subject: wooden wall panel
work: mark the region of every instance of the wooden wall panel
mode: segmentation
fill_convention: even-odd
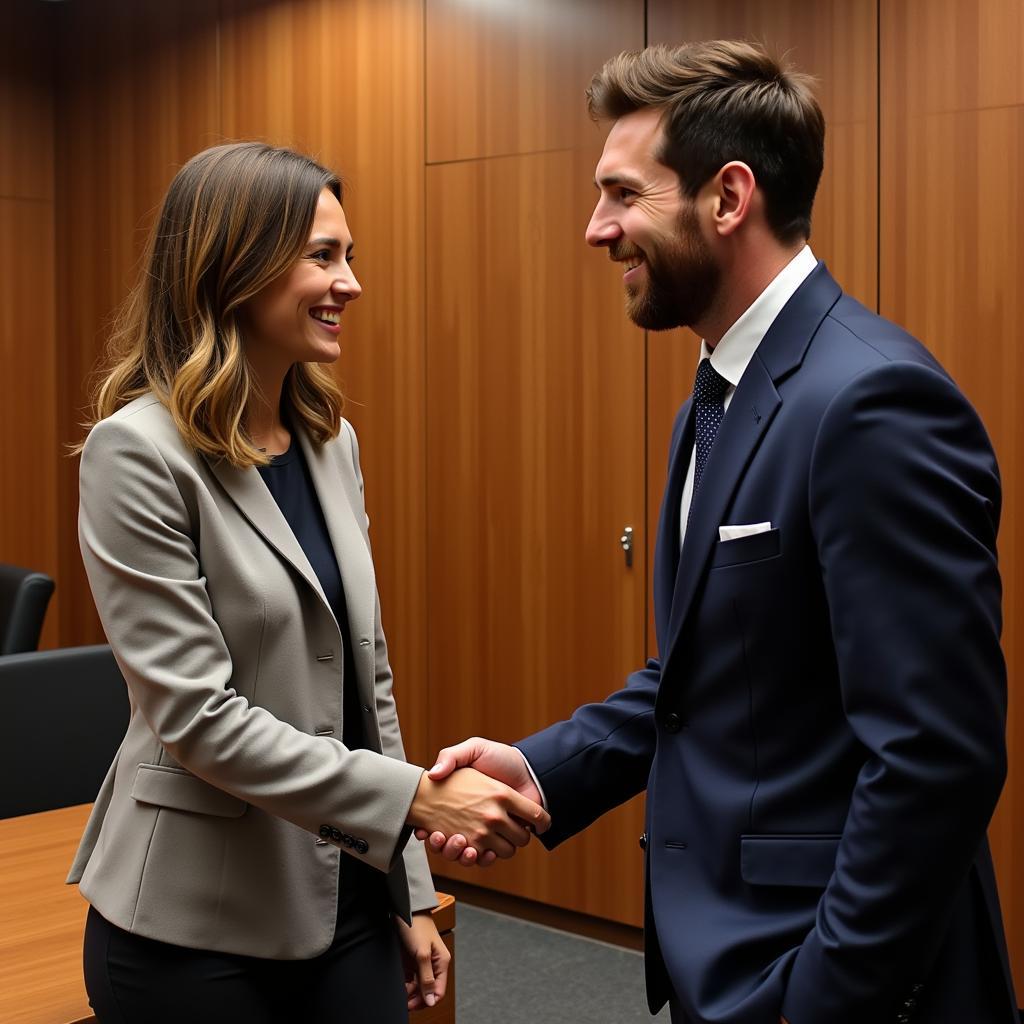
[[[591,181],[596,152],[562,152],[428,167],[427,175],[428,499],[428,592],[431,735],[438,747],[476,733],[510,741],[567,715],[582,702],[601,699],[623,684],[626,674],[642,664],[646,581],[642,556],[628,569],[618,542],[624,525],[634,525],[642,553],[644,498],[642,335],[623,317],[620,281],[603,253],[587,251],[581,238],[592,200]],[[472,878],[475,883],[635,925],[641,911],[640,804],[633,801],[552,855],[537,847]]]
[[[648,0],[648,42],[672,44],[719,38],[741,38],[763,42],[774,52],[785,55],[796,68],[817,78],[816,92],[826,119],[825,167],[814,206],[811,245],[816,257],[824,259],[843,288],[871,308],[877,308],[877,0],[694,0],[685,4],[670,0]],[[691,392],[699,348],[698,339],[687,329],[648,335],[648,491],[650,558],[664,483],[671,426],[680,405]],[[653,617],[648,624],[648,649],[655,651]]]
[[[346,179],[345,208],[355,242],[355,270],[365,292],[346,312],[338,374],[349,399],[345,412],[359,433],[379,588],[408,756],[421,763],[435,753],[426,748],[425,481],[424,382],[423,13],[419,0],[301,0],[269,5],[248,0],[224,0],[221,32],[223,129],[230,139],[255,138],[309,152]]]
[[[60,583],[57,538],[57,461],[55,370],[56,346],[55,295],[58,279],[54,271],[54,87],[46,64],[36,56],[51,45],[54,8],[32,0],[12,0],[0,9],[0,284],[0,478],[0,561],[45,571]],[[63,587],[59,585],[48,610],[40,642],[43,647],[56,646]]]
[[[40,647],[57,646],[60,602],[67,603],[58,560],[57,501],[57,470],[60,457],[56,431],[56,369],[55,291],[58,279],[53,272],[53,204],[46,200],[0,197],[0,367],[0,496],[0,560],[45,572],[59,583],[45,619]]]
[[[219,138],[216,12],[205,0],[183,0],[174,4],[138,4],[123,0],[93,0],[61,8],[61,54],[58,76],[57,157],[57,227],[62,274],[57,299],[62,338],[58,377],[58,436],[62,444],[78,440],[88,392],[87,381],[103,351],[107,323],[132,283],[143,243],[165,189],[182,161]],[[63,459],[60,470],[60,543],[61,583],[68,597],[61,607],[61,645],[104,642],[80,557],[77,535],[77,459]]]
[[[990,832],[1018,992],[1024,993],[1024,714],[1020,699],[1024,652],[1024,418],[1019,395],[1024,376],[1024,300],[1020,297],[1024,270],[1024,69],[1024,9],[1014,0],[995,0],[981,5],[962,0],[911,0],[881,7],[881,311],[927,343],[976,405],[993,439],[1002,471],[1004,502],[999,544],[1004,586],[1004,643],[1010,678],[1010,776]]]
[[[605,59],[623,50],[643,47],[643,0],[503,0],[499,3],[468,3],[464,0],[427,0],[426,44],[427,156],[430,163],[554,149],[592,143],[596,132],[585,111],[585,88]]]
[[[54,8],[37,0],[7,0],[0,8],[0,155],[0,197],[34,198],[53,201],[54,90],[50,63],[38,58],[51,47],[56,13]]]

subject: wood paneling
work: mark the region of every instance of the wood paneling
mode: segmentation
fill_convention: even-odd
[[[431,736],[438,747],[475,733],[512,740],[567,715],[582,702],[603,699],[642,663],[646,581],[642,557],[627,569],[619,542],[623,526],[633,525],[642,551],[644,502],[642,335],[623,317],[620,285],[604,254],[587,250],[582,238],[592,199],[591,181],[596,152],[561,152],[432,166],[427,170],[427,313],[429,670],[431,682]],[[641,891],[640,854],[635,840],[642,829],[639,802],[633,802],[551,855],[537,848],[473,877],[473,882],[632,924],[639,923]]]
[[[58,284],[54,248],[54,86],[46,64],[37,57],[52,46],[53,8],[33,0],[13,0],[0,10],[0,193],[0,397],[0,561],[45,571],[59,583],[49,608],[40,642],[43,647],[56,646],[60,608],[64,595],[59,572],[57,534],[57,468],[59,460],[56,426],[57,411],[55,369],[56,332],[55,297]]]
[[[585,91],[593,74],[607,58],[625,49],[640,49],[643,44],[643,0],[516,0],[476,3],[465,0],[427,0],[426,46],[427,50],[427,156],[430,163],[540,151],[592,143],[596,133],[586,114]]]
[[[1004,643],[1010,678],[1010,776],[990,832],[1019,996],[1024,990],[1024,807],[1024,712],[1021,708],[1020,680],[1024,665],[1024,419],[1019,395],[1024,377],[1024,304],[1019,283],[1024,279],[1024,199],[1021,192],[1024,170],[1024,12],[1014,0],[977,4],[961,0],[910,0],[881,7],[881,311],[922,339],[933,350],[975,404],[990,433],[1000,461],[1004,500],[999,546],[1004,585]]]
[[[684,4],[669,0],[648,0],[648,42],[672,44],[719,38],[741,38],[762,42],[801,71],[817,77],[816,93],[826,119],[825,167],[814,206],[811,246],[818,259],[824,259],[844,290],[873,309],[877,308],[877,153],[877,0],[697,0]],[[678,408],[691,392],[700,342],[688,329],[648,335],[648,492],[650,559],[664,484],[671,427]],[[648,624],[648,650],[655,651],[653,617]]]
[[[256,138],[308,152],[342,175],[346,182],[345,208],[355,242],[355,270],[365,292],[346,312],[342,356],[336,369],[349,400],[345,412],[358,430],[377,576],[408,757],[421,763],[437,751],[427,750],[425,474],[424,386],[423,9],[418,0],[303,0],[269,5],[248,0],[225,0],[221,33],[224,134],[232,138]]]
[[[60,602],[67,603],[58,562],[57,499],[57,471],[61,457],[56,432],[55,291],[59,279],[54,272],[53,245],[53,205],[46,200],[0,198],[0,279],[3,291],[0,301],[0,363],[4,385],[0,413],[0,560],[42,571],[59,581],[41,635],[41,647],[56,647]]]
[[[41,59],[43,53],[52,53],[56,11],[52,6],[35,0],[7,0],[0,8],[0,155],[0,197],[34,198],[53,201],[54,93],[52,61]]]
[[[57,131],[58,182],[56,216],[62,274],[57,299],[62,338],[58,377],[58,437],[63,444],[80,439],[89,381],[104,345],[106,326],[134,278],[141,248],[166,187],[181,164],[194,153],[219,139],[216,10],[204,0],[186,0],[173,4],[137,4],[119,0],[95,0],[62,8]],[[60,585],[67,596],[61,607],[61,642],[65,645],[104,642],[80,558],[77,536],[77,459],[64,459],[60,471]]]

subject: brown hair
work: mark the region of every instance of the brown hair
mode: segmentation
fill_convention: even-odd
[[[142,394],[152,391],[169,410],[184,440],[199,451],[241,467],[268,463],[268,457],[253,445],[243,419],[258,384],[249,371],[237,317],[240,306],[294,264],[308,240],[319,195],[326,188],[342,201],[342,183],[335,174],[299,153],[258,143],[244,142],[211,147],[190,159],[173,179],[145,248],[140,275],[117,316],[108,345],[108,361],[95,389],[88,428]],[[319,364],[298,362],[289,370],[283,390],[293,416],[317,443],[324,443],[339,432],[343,398],[331,372]]]
[[[783,65],[759,45],[741,41],[719,40],[672,47],[660,45],[611,58],[594,77],[587,92],[589,110],[594,120],[615,119],[644,108],[663,109],[664,141],[658,159],[680,176],[683,192],[691,198],[726,163],[735,159],[749,165],[764,195],[767,221],[777,238],[785,244],[810,235],[812,205],[823,166],[825,120],[811,89],[812,79]]]

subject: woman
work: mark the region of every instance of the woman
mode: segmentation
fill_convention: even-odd
[[[85,938],[86,985],[99,1022],[245,1019],[249,1022],[295,1021],[324,1014],[341,1021],[387,1024],[443,996],[449,956],[429,915],[435,895],[421,844],[408,841],[412,826],[471,832],[473,847],[508,857],[530,837],[518,817],[542,831],[548,819],[536,805],[476,772],[458,772],[446,788],[405,763],[376,595],[355,434],[341,415],[342,398],[325,364],[338,358],[340,319],[361,289],[350,267],[352,246],[338,178],[302,155],[252,142],[207,149],[184,166],[171,185],[144,257],[144,271],[114,332],[112,368],[98,389],[93,426],[82,448],[80,538],[88,576],[105,631],[131,692],[132,712],[127,734],[101,789],[69,878],[91,903]]]

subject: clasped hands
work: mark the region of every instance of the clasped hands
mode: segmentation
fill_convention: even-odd
[[[541,805],[542,798],[521,754],[515,747],[478,737],[474,737],[439,752],[436,765],[422,776],[408,816],[417,836],[445,858],[466,865],[488,866],[498,857],[509,858],[535,834],[541,834],[550,827],[550,817]]]

